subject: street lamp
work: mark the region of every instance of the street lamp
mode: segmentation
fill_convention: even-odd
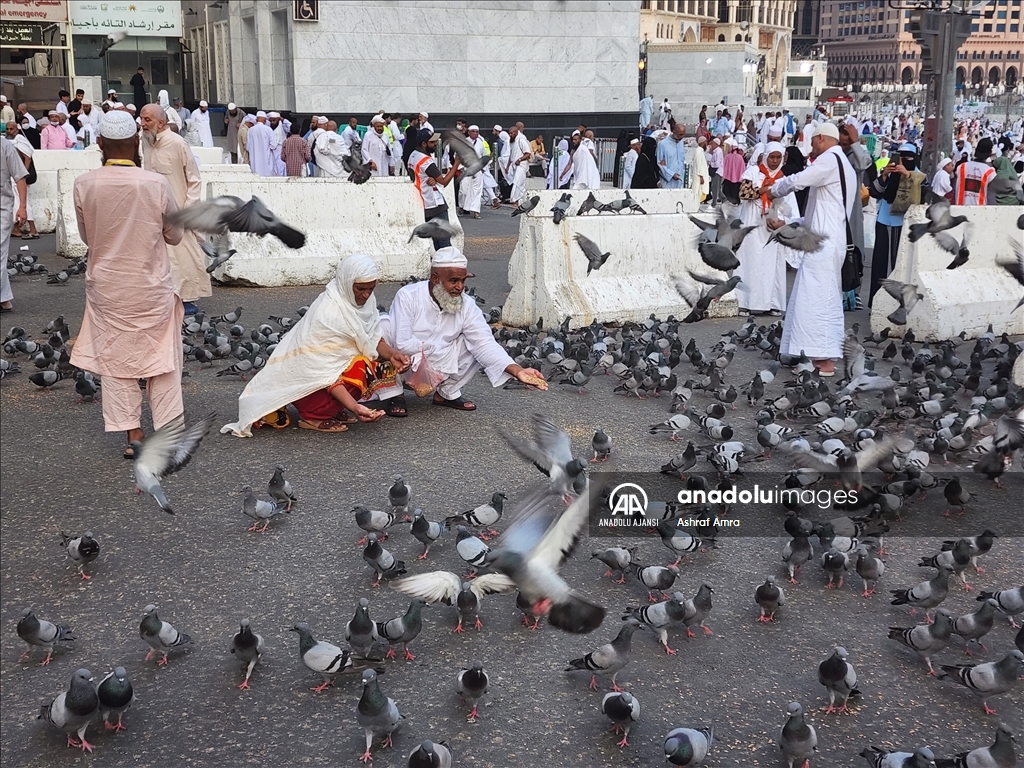
[[[640,47],[638,66],[638,80],[639,94],[641,101],[646,95],[647,74],[648,54],[648,39],[646,33]]]

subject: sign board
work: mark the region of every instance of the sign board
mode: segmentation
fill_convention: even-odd
[[[70,13],[72,34],[104,36],[112,32],[124,32],[131,36],[182,37],[181,0],[146,0],[103,2],[96,0],[70,0]]]
[[[67,0],[4,0],[0,5],[0,20],[6,21],[54,23],[52,22],[66,23],[68,19],[68,9]]]
[[[42,45],[42,28],[41,24],[16,22],[2,20],[0,24],[0,43],[7,45]]]
[[[319,21],[319,0],[293,0],[294,11],[293,12],[293,19],[296,21]]]

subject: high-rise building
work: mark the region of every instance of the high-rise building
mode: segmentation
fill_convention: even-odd
[[[891,8],[887,0],[860,0],[854,3],[825,0],[820,5],[820,38],[828,68],[830,85],[852,85],[855,91],[865,84],[877,85],[892,84],[905,86],[920,83],[921,52],[911,30],[912,8]],[[992,0],[988,7],[977,13],[972,25],[971,35],[958,52],[956,78],[958,89],[968,95],[996,86],[1016,87],[1021,75],[1021,53],[1024,48],[1024,32],[1022,26],[1022,0]]]
[[[798,0],[795,11],[791,55],[794,60],[815,58],[819,48],[821,0]]]

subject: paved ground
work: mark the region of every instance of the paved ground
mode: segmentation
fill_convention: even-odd
[[[480,411],[464,415],[412,401],[410,418],[354,428],[344,435],[262,431],[252,441],[210,434],[192,465],[164,484],[180,513],[171,518],[132,492],[131,467],[120,457],[123,436],[103,434],[99,404],[79,405],[71,382],[41,392],[27,381],[27,372],[3,380],[0,527],[2,549],[0,745],[7,763],[25,768],[68,764],[229,766],[356,765],[363,743],[354,715],[360,687],[354,677],[319,695],[308,691],[319,680],[300,663],[292,622],[306,620],[319,638],[340,644],[358,598],[366,595],[378,620],[401,614],[408,600],[391,590],[371,588],[350,509],[360,503],[380,508],[396,471],[412,484],[415,504],[432,519],[471,508],[501,489],[514,501],[536,472],[510,456],[494,428],[526,432],[526,413],[542,409],[568,428],[578,453],[587,452],[594,424],[601,424],[616,443],[609,470],[654,471],[678,449],[645,429],[668,416],[665,400],[630,400],[611,393],[613,377],[596,379],[586,395],[555,385],[549,393],[493,390],[482,380],[469,389]],[[609,640],[617,630],[620,608],[646,598],[635,582],[612,585],[588,553],[610,542],[586,539],[564,571],[572,584],[611,609],[603,627],[585,637],[525,629],[511,596],[485,599],[482,630],[453,636],[453,608],[428,608],[415,662],[390,662],[380,684],[407,716],[391,752],[374,747],[374,765],[398,767],[421,739],[448,740],[460,766],[663,765],[662,739],[672,727],[715,725],[718,739],[709,766],[783,765],[774,746],[789,701],[802,701],[819,733],[818,767],[864,765],[857,753],[870,744],[912,748],[927,744],[943,755],[989,743],[999,718],[985,716],[967,690],[926,677],[923,661],[884,636],[888,626],[911,626],[912,618],[881,596],[863,600],[855,577],[840,591],[826,591],[820,567],[808,564],[775,625],[757,625],[752,593],[767,573],[781,574],[781,510],[772,510],[773,525],[721,540],[719,548],[683,563],[678,589],[690,597],[705,579],[715,585],[714,635],[686,641],[675,629],[669,639],[680,655],[668,658],[648,633],[637,633],[632,660],[618,678],[645,708],[627,749],[618,749],[598,706],[605,690],[590,692],[584,673],[564,674],[565,663]],[[972,583],[984,590],[1024,583],[1020,513],[1024,477],[1016,466],[1000,493],[970,474],[963,481],[982,496],[963,518],[943,519],[940,494],[905,515],[922,535],[891,538],[883,589],[911,586],[932,573],[915,565],[943,539],[991,525],[1005,534]],[[126,667],[139,695],[118,736],[93,729],[94,757],[83,758],[34,716],[84,665],[99,679],[118,664]],[[501,302],[516,231],[505,210],[465,224],[476,285],[490,307]],[[35,334],[62,312],[77,332],[83,304],[82,277],[61,288],[20,276],[14,279],[17,312],[3,317],[3,331],[17,323]],[[262,489],[276,463],[284,463],[301,503],[265,535],[247,534],[238,491],[245,482]],[[310,303],[318,287],[273,289],[219,288],[202,306],[212,314],[243,306],[246,326]],[[848,647],[865,695],[852,716],[825,717],[815,668],[838,642]],[[17,661],[24,647],[14,629],[24,606],[74,627],[78,640],[45,667]],[[233,419],[241,382],[189,364],[184,397],[190,418],[217,410],[218,425]],[[174,656],[167,669],[142,661],[147,649],[137,635],[142,608],[156,602],[162,617],[197,639],[193,651]],[[241,671],[227,649],[243,616],[264,636],[268,648],[247,693],[236,690]],[[455,693],[455,674],[478,657],[494,679],[477,724],[469,724]],[[59,531],[94,530],[103,548],[91,581],[82,583],[63,560]],[[435,548],[426,564],[414,561],[420,545],[403,529],[387,543],[416,572],[435,567],[461,572],[453,540]],[[1021,687],[991,702],[1015,733],[1023,726]],[[1014,631],[1000,619],[978,659],[995,659],[1012,647]],[[686,329],[705,349],[738,321],[722,319]],[[730,381],[746,382],[760,363],[744,353],[730,367]],[[957,615],[975,609],[974,595],[953,587],[946,605]],[[668,553],[657,539],[638,540],[644,562],[668,562]],[[752,410],[744,402],[730,418],[742,438],[751,441]],[[50,237],[32,244],[51,269],[60,268]],[[772,459],[757,476],[775,483],[784,465]],[[938,656],[944,664],[960,660],[959,644]],[[378,299],[388,302],[396,287],[380,286]]]

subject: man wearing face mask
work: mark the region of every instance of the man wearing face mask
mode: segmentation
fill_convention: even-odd
[[[384,134],[384,121],[383,116],[378,114],[372,117],[370,121],[371,128],[364,136],[361,150],[363,162],[370,163],[371,172],[372,176],[385,177],[393,175],[393,168],[394,162],[390,152],[389,142]]]
[[[901,145],[889,164],[882,169],[869,188],[870,193],[878,202],[869,294],[869,306],[881,283],[894,269],[906,211],[913,204],[921,202],[921,183],[925,178],[924,174],[916,170],[917,152],[916,146],[908,142]]]
[[[147,104],[141,111],[144,148],[144,168],[159,174],[168,180],[178,207],[185,207],[199,201],[202,189],[198,166],[190,148],[183,138],[168,129],[166,111],[158,104]],[[197,235],[187,231],[178,244],[168,246],[172,276],[176,293],[182,299],[186,314],[196,314],[196,299],[212,295],[211,282]]]
[[[59,113],[55,110],[51,110],[49,114],[49,121],[40,132],[41,149],[47,150],[48,149],[59,150],[70,149],[74,147],[76,143],[71,139],[63,128],[59,119]]]

